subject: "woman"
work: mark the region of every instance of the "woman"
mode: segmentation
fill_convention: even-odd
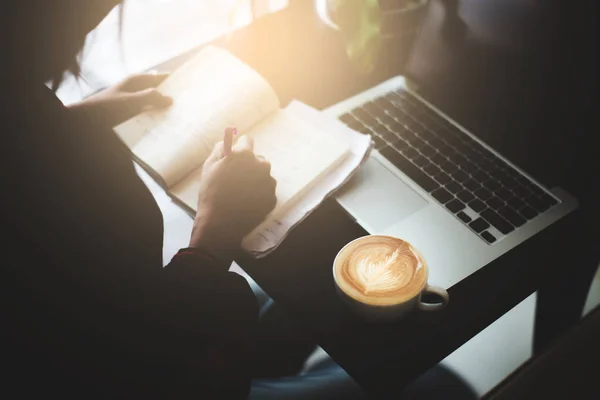
[[[208,398],[245,398],[249,392],[255,358],[249,357],[258,318],[257,300],[245,279],[227,270],[242,240],[275,205],[275,181],[270,175],[269,163],[253,155],[251,142],[242,138],[231,156],[223,158],[222,144],[217,145],[204,166],[197,213],[188,248],[183,249],[162,269],[162,215],[150,193],[135,173],[130,152],[109,128],[147,108],[169,107],[170,101],[153,89],[165,75],[140,75],[70,108],[64,107],[44,83],[52,80],[58,84],[66,69],[75,70],[75,60],[87,35],[119,1],[115,0],[11,0],[3,6],[3,26],[7,27],[4,84],[2,164],[2,179],[5,189],[1,199],[2,225],[7,234],[2,242],[5,259],[1,279],[2,360],[10,374],[3,377],[3,389],[25,399],[40,391],[71,397],[181,398],[188,394]],[[265,386],[255,389],[256,395],[272,390]]]
[[[65,398],[247,398],[317,399],[322,398],[364,398],[363,393],[347,374],[328,359],[314,365],[313,371],[285,379],[251,381],[264,371],[263,354],[255,349],[259,333],[257,300],[245,279],[227,270],[242,240],[275,205],[275,185],[268,162],[253,155],[251,141],[241,138],[232,155],[224,159],[222,144],[217,145],[204,166],[197,213],[188,247],[183,249],[162,269],[162,216],[151,194],[135,173],[130,153],[110,128],[147,108],[168,107],[171,101],[152,89],[166,77],[162,75],[139,75],[67,109],[43,83],[58,82],[66,69],[76,70],[75,59],[89,33],[119,1],[115,0],[9,0],[2,10],[6,56],[3,60],[1,174],[4,189],[0,202],[4,264],[0,275],[2,390],[13,398],[31,398],[37,394],[58,394]],[[303,344],[285,354],[297,356],[297,348],[312,348]]]
[[[34,383],[54,392],[87,397],[91,394],[162,397],[179,392],[193,392],[196,386],[219,397],[244,397],[250,382],[241,345],[257,320],[256,301],[244,278],[228,272],[232,252],[243,238],[273,207],[275,182],[269,173],[269,163],[254,157],[250,141],[239,145],[232,156],[223,160],[221,146],[217,146],[206,164],[198,210],[188,248],[181,251],[166,268],[162,268],[162,216],[152,196],[135,174],[130,154],[108,127],[146,107],[164,107],[170,103],[151,88],[162,77],[142,76],[70,110],[64,107],[43,83],[61,76],[75,58],[87,35],[118,2],[114,0],[85,1],[30,1],[9,3],[9,81],[3,97],[11,102],[3,117],[2,176],[8,190],[2,198],[3,225],[9,234],[3,244],[8,260],[2,273],[3,305],[8,305],[2,326],[11,330],[2,332],[10,337],[13,382],[30,381],[26,388]],[[131,109],[129,113],[111,114],[110,107]],[[241,205],[223,199],[245,199]],[[101,125],[106,116],[118,118]]]

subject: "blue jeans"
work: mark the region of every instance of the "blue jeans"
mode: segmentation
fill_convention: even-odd
[[[291,377],[253,380],[249,399],[254,400],[287,399],[285,400],[304,400],[339,399],[358,400],[368,399],[365,393],[345,371],[330,358],[327,358],[313,368],[298,375]]]

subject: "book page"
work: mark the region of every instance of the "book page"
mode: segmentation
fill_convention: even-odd
[[[294,101],[287,106],[285,111],[302,120],[305,125],[312,125],[314,131],[326,133],[330,137],[346,144],[349,148],[348,154],[332,168],[321,174],[317,180],[295,201],[286,206],[284,211],[270,216],[254,230],[243,239],[242,248],[255,257],[259,258],[267,255],[276,249],[292,229],[300,223],[329,196],[350,179],[353,175],[367,159],[373,144],[371,136],[362,134],[352,130],[334,116],[326,114],[297,101]]]
[[[286,208],[299,199],[322,175],[342,161],[348,153],[349,149],[348,144],[311,125],[304,123],[303,120],[281,109],[246,134],[254,139],[254,150],[256,154],[262,156],[271,163],[271,174],[277,181],[276,195],[277,199],[277,204],[270,216],[285,213]],[[171,194],[175,197],[189,209],[195,211],[197,203],[201,169],[199,168],[172,188]]]
[[[173,98],[173,105],[164,111],[145,112],[118,126],[115,131],[141,161],[161,176],[167,187],[171,187],[190,173],[200,167],[218,141],[222,140],[224,129],[228,126],[236,126],[240,132],[246,132],[270,114],[279,109],[279,100],[271,87],[258,73],[225,50],[210,46],[200,51],[196,56],[163,82],[158,88],[160,92]]]

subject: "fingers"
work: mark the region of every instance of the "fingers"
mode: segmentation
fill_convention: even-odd
[[[234,147],[233,146],[233,151],[237,153],[244,152],[253,152],[254,145],[254,141],[249,137],[245,136],[241,136],[237,141]]]
[[[151,88],[155,88],[167,78],[171,74],[165,73],[151,72],[149,73],[139,74],[133,75],[129,77],[121,83],[120,88],[122,91],[129,92],[135,92],[140,91]]]
[[[226,128],[225,131],[223,143],[223,152],[224,156],[229,156],[231,152],[234,132],[235,132],[233,128]]]
[[[259,162],[263,168],[266,172],[266,173],[270,175],[271,169],[271,163],[265,159],[260,156],[257,156]]]
[[[216,144],[208,158],[207,158],[205,162],[206,164],[210,164],[215,162],[223,158],[224,156],[224,145],[223,141],[221,141]]]
[[[125,96],[129,101],[129,105],[136,110],[140,111],[145,108],[151,107],[152,108],[162,108],[167,107],[172,104],[172,98],[163,95],[155,89],[150,88],[136,92],[125,95]]]

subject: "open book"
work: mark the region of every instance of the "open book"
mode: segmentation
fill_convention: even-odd
[[[240,135],[253,137],[255,153],[271,162],[271,175],[277,180],[277,204],[266,220],[245,239],[243,247],[256,255],[274,247],[276,240],[265,235],[271,225],[281,225],[282,217],[292,208],[321,180],[345,162],[352,154],[350,142],[339,135],[332,135],[292,110],[280,108],[279,100],[271,87],[258,73],[225,50],[210,46],[201,51],[162,83],[158,88],[160,92],[173,98],[173,105],[166,110],[145,112],[116,127],[115,131],[132,151],[137,160],[169,194],[177,202],[193,215],[196,211],[202,166],[217,142],[223,140],[224,128],[235,125]]]

